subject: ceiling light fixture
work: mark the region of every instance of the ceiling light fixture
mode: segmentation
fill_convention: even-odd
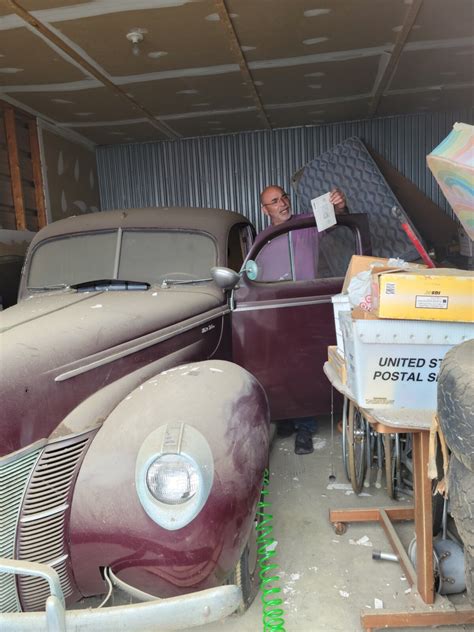
[[[146,30],[141,28],[134,28],[128,32],[126,36],[127,40],[131,42],[132,46],[132,53],[137,57],[140,53],[140,49],[139,44],[143,41]]]

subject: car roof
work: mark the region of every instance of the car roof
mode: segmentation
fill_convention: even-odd
[[[53,222],[42,229],[41,234],[42,239],[57,235],[94,230],[98,230],[117,227],[126,228],[170,228],[203,230],[213,233],[217,228],[218,232],[224,228],[229,230],[231,226],[237,223],[250,223],[246,217],[236,212],[222,209],[191,207],[151,207],[143,208],[120,209],[77,215]]]
[[[194,230],[204,231],[214,236],[221,248],[226,248],[228,234],[232,226],[239,224],[251,224],[247,217],[237,212],[222,209],[191,207],[152,207],[148,208],[139,208],[110,210],[73,216],[51,223],[39,231],[32,241],[31,246],[31,252],[39,242],[52,238],[70,234],[118,228],[126,229],[131,228]]]

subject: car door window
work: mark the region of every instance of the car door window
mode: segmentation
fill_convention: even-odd
[[[256,256],[256,262],[258,266],[257,282],[299,281],[326,278],[343,277],[347,269],[351,256],[356,253],[356,245],[355,236],[351,228],[343,225],[337,225],[319,234],[316,227],[311,227],[296,229],[278,236],[266,243]]]

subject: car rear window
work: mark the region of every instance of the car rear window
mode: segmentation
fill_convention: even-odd
[[[165,279],[176,280],[194,280],[210,277],[210,270],[217,262],[216,244],[211,237],[203,233],[179,230],[142,230],[108,231],[71,235],[46,241],[38,246],[33,253],[28,273],[27,284],[29,289],[46,289],[61,286],[68,286],[95,280],[112,279],[158,283]]]

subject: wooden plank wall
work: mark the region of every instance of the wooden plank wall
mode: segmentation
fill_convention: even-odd
[[[41,175],[41,166],[37,128],[35,119],[5,103],[0,101],[0,228],[36,231],[46,224],[43,186]]]

